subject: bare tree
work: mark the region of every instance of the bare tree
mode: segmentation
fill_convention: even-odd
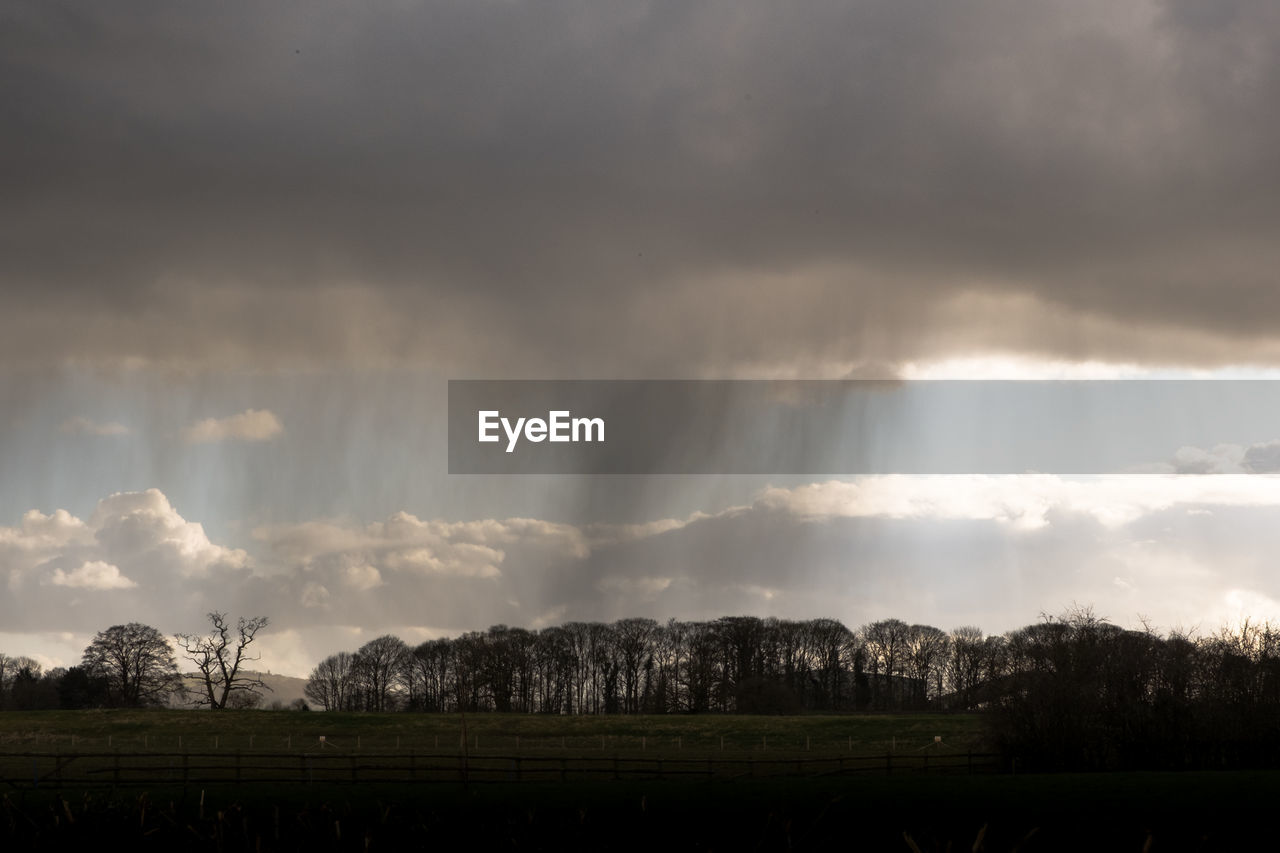
[[[327,711],[352,710],[354,683],[354,655],[344,651],[325,658],[312,672],[304,688],[304,695]]]
[[[906,664],[912,678],[920,683],[920,693],[919,698],[921,705],[927,704],[930,698],[939,699],[943,693],[943,678],[946,660],[949,653],[950,637],[944,632],[933,626],[916,624],[909,628],[907,644],[907,659]]]
[[[384,635],[368,642],[357,651],[353,658],[353,670],[358,691],[362,697],[363,710],[374,711],[394,710],[398,696],[395,689],[403,683],[401,677],[411,658],[411,651],[403,641],[392,635]]]
[[[89,673],[106,678],[109,701],[117,706],[134,707],[165,704],[170,696],[183,690],[171,648],[156,628],[136,623],[124,625],[117,625],[100,632],[85,650],[82,665]]]
[[[868,666],[870,670],[873,706],[879,710],[895,710],[901,707],[902,690],[896,688],[896,680],[903,676],[903,669],[908,650],[909,626],[899,619],[885,619],[863,626],[861,633],[865,645]]]
[[[175,639],[185,658],[193,662],[198,669],[202,692],[194,699],[194,704],[207,705],[212,711],[231,707],[253,707],[261,697],[260,690],[271,690],[257,675],[241,670],[244,663],[259,660],[258,656],[249,656],[246,650],[254,641],[258,632],[269,624],[267,617],[239,618],[234,633],[224,614],[216,611],[208,614],[213,630],[207,635],[177,634]]]

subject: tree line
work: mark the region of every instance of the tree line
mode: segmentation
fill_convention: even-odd
[[[736,616],[706,621],[623,619],[613,623],[575,622],[534,631],[501,625],[449,639],[430,640],[413,647],[392,635],[380,636],[354,651],[329,655],[312,671],[305,690],[309,701],[326,710],[482,711],[563,714],[774,713],[866,711],[913,711],[974,708],[982,702],[980,687],[994,677],[1003,662],[1004,637],[989,637],[974,626],[950,631],[888,618],[853,630],[834,619],[793,620]]]
[[[316,666],[306,684],[306,698],[324,710],[584,714],[760,713],[883,711],[984,711],[994,745],[1029,769],[1280,767],[1280,626],[1248,622],[1204,636],[1119,628],[1083,608],[1002,634],[989,636],[973,626],[948,631],[889,618],[850,629],[834,619],[794,620],[737,616],[705,621],[626,619],[611,623],[577,622],[536,630],[500,626],[410,646],[393,635],[378,636],[358,649],[331,654]],[[246,653],[266,618],[240,619],[233,627],[221,613],[210,613],[213,629],[204,635],[177,635],[173,644],[153,628],[133,622],[99,632],[78,666],[44,672],[33,658],[0,656],[0,709],[131,707],[167,704],[184,690],[173,651],[176,647],[197,671],[187,702],[214,709],[255,705],[263,685],[242,666],[255,658]]]
[[[410,646],[391,634],[376,638],[355,651],[330,655],[311,672],[306,697],[325,710],[542,713],[559,714],[769,713],[876,711],[983,711],[994,746],[1027,769],[1280,767],[1280,627],[1248,622],[1204,636],[1119,628],[1081,608],[1004,634],[988,636],[974,626],[945,630],[889,618],[852,630],[830,618],[801,621],[741,616],[694,622],[624,619],[610,624],[577,622],[535,631],[501,626]]]
[[[261,699],[261,691],[270,688],[243,667],[258,657],[248,652],[259,631],[268,625],[267,617],[239,618],[234,627],[223,613],[215,611],[207,614],[213,628],[205,634],[176,634],[172,645],[157,629],[137,622],[112,626],[97,633],[77,666],[54,668],[45,673],[39,662],[27,656],[10,657],[0,652],[0,709],[30,710],[123,707],[157,707],[177,703],[213,709],[255,707]],[[175,646],[196,670],[191,684],[180,675],[174,651]]]

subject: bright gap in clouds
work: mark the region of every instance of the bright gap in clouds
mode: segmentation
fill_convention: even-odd
[[[1051,360],[1012,355],[985,355],[956,357],[929,361],[912,361],[902,364],[897,370],[897,378],[908,380],[1131,380],[1154,379],[1177,380],[1280,380],[1280,368],[1252,365],[1229,365],[1212,368],[1151,367],[1129,362]]]

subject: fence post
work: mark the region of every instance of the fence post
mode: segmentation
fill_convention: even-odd
[[[560,780],[562,783],[566,781],[566,760],[563,756],[560,759]]]
[[[183,752],[182,754],[183,768],[183,783],[184,789],[188,785],[189,779],[189,753]]]
[[[236,749],[235,756],[235,783],[238,787],[241,783],[242,778],[241,755],[241,751]]]
[[[891,775],[892,769],[892,753],[886,753],[885,760],[886,775]]]
[[[113,787],[118,787],[120,770],[120,755],[118,751],[113,754]]]
[[[358,768],[356,756],[350,756],[351,774],[351,779],[353,784],[358,783]]]

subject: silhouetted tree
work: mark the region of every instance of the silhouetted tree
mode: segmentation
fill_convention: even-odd
[[[326,711],[353,710],[355,706],[354,699],[355,684],[354,671],[354,655],[345,651],[328,656],[314,668],[304,688],[304,696]]]
[[[268,625],[268,617],[238,618],[234,635],[224,613],[215,611],[207,614],[213,628],[207,635],[177,634],[175,639],[185,658],[196,666],[200,683],[200,692],[194,696],[194,704],[208,706],[212,711],[231,707],[255,707],[261,700],[261,690],[271,690],[258,676],[242,671],[243,664],[258,660],[258,656],[248,656],[247,649],[254,641],[259,631]]]
[[[183,691],[172,652],[164,637],[154,628],[137,622],[111,627],[98,633],[85,651],[81,666],[92,676],[100,676],[106,678],[108,701],[111,705],[123,707],[162,706],[173,695]]]

